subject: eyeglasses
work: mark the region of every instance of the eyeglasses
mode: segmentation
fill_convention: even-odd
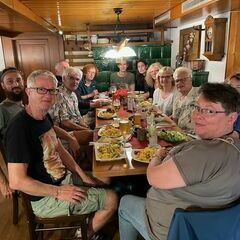
[[[68,76],[68,79],[72,81],[76,80],[74,81],[80,81],[80,78],[75,77],[71,76]]]
[[[203,114],[209,116],[214,116],[215,114],[222,113],[227,113],[224,111],[218,111],[214,109],[204,108],[202,108],[196,105],[191,105],[191,106],[195,112]]]
[[[180,83],[185,83],[186,81],[189,77],[184,77],[186,78],[176,79],[175,80],[176,83],[182,82]]]
[[[47,94],[48,91],[50,95],[57,95],[59,93],[59,89],[53,89],[55,88],[51,89],[36,87],[31,87],[33,88],[28,88],[31,89],[36,90],[37,93],[43,95]]]
[[[164,79],[169,79],[173,76],[171,75],[167,75],[165,76],[159,76],[159,78]]]

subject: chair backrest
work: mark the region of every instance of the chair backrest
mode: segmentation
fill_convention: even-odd
[[[170,225],[169,231],[168,235],[167,240],[197,240],[201,239],[208,240],[240,240],[240,203],[232,207],[224,209],[211,211],[197,211],[192,212],[181,209],[176,209]]]
[[[19,195],[17,191],[14,191],[14,192],[12,196],[12,207],[13,205],[12,210],[13,208],[12,213],[12,221],[14,225],[18,224],[18,210],[19,212],[18,203],[18,199]],[[0,141],[0,151],[2,155],[4,161],[7,167],[7,160],[5,152],[5,149],[3,144],[1,140]]]
[[[41,218],[36,216],[33,211],[32,208],[30,200],[29,195],[23,192],[21,192],[23,206],[26,214],[28,227],[29,235],[30,240],[34,240],[37,239],[37,232],[51,231],[56,230],[63,230],[75,228],[75,229],[80,228],[81,228],[82,238],[80,239],[84,240],[88,240],[87,233],[87,219],[89,216],[89,214],[79,215],[61,216],[49,218]],[[44,224],[58,224],[53,228],[45,227]],[[59,226],[59,224],[64,224],[64,226]],[[71,226],[66,226],[66,224],[70,225]]]

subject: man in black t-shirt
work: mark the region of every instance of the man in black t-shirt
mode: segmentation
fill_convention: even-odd
[[[20,112],[15,119],[10,125],[5,135],[5,145],[8,162],[9,182],[11,188],[25,192],[31,195],[31,202],[34,213],[38,216],[43,217],[51,217],[68,214],[84,214],[94,212],[93,217],[89,222],[89,233],[90,235],[99,230],[105,224],[115,211],[117,207],[117,198],[115,193],[109,190],[94,188],[84,189],[75,185],[76,181],[80,180],[89,184],[95,184],[94,180],[87,176],[63,147],[61,143],[56,137],[51,119],[47,113],[49,109],[55,102],[58,92],[57,85],[57,81],[54,75],[50,71],[37,70],[30,74],[27,80],[27,85],[26,92],[28,96],[29,102],[24,111]],[[68,170],[75,174],[76,180],[74,181],[73,176]]]

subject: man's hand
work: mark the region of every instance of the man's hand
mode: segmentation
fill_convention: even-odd
[[[95,181],[93,180],[95,179],[93,179],[87,175],[86,176],[86,173],[84,177],[82,177],[82,181],[87,185],[92,186],[97,186],[97,182]]]
[[[4,198],[8,199],[12,198],[12,193],[13,195],[14,190],[12,190],[9,186],[7,182],[3,182],[5,183],[1,183],[0,186],[0,190]]]
[[[76,136],[72,136],[72,138],[68,141],[71,154],[73,155],[76,160],[77,155],[78,156],[79,156],[80,146],[76,138],[74,137]]]
[[[68,185],[62,185],[57,188],[57,193],[56,198],[60,200],[66,201],[74,203],[77,203],[85,200],[87,196],[86,192],[82,189],[79,187],[72,185],[66,184]]]

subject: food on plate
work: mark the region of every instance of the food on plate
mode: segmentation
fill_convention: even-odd
[[[119,143],[112,143],[108,144],[104,144],[100,146],[97,147],[97,157],[100,159],[107,159],[112,160],[110,159],[120,158],[123,154],[123,149],[121,144]]]
[[[144,108],[146,107],[150,107],[152,104],[148,101],[143,101],[139,103],[140,106]]]
[[[187,140],[187,136],[184,134],[180,132],[171,130],[162,130],[158,132],[158,134],[159,138],[160,138],[166,141],[174,143],[177,142],[185,141]]]
[[[121,131],[117,128],[114,127],[110,125],[106,126],[102,128],[99,130],[99,134],[98,135],[102,137],[108,137],[117,138],[122,136]]]
[[[134,155],[133,159],[137,160],[138,161],[145,162],[149,163],[151,158],[155,153],[157,149],[152,147],[146,147],[146,148],[139,150],[134,151]]]
[[[115,110],[111,108],[106,108],[108,109],[100,110],[97,115],[97,116],[101,118],[110,119],[114,117],[115,115]]]

